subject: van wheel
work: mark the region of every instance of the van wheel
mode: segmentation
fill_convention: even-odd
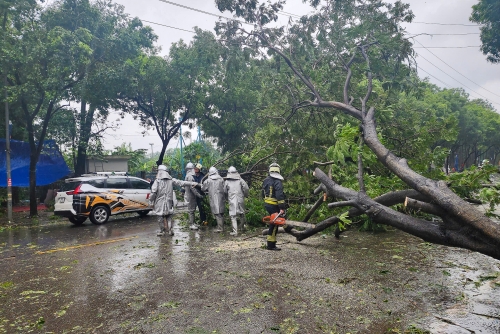
[[[73,216],[68,218],[70,222],[77,226],[81,225],[85,222],[87,218],[85,217],[84,217]]]
[[[92,223],[98,225],[105,224],[108,220],[110,215],[110,211],[108,207],[100,205],[93,207],[93,209],[92,209],[89,217]]]
[[[140,217],[144,217],[148,215],[148,213],[152,210],[144,210],[136,212],[138,213]]]

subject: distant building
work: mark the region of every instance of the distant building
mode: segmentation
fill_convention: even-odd
[[[132,156],[112,155],[107,156],[95,157],[87,157],[86,164],[86,173],[109,172],[128,172],[128,162]]]

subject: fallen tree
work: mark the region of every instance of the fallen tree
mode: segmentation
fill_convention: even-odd
[[[500,226],[487,217],[452,191],[444,181],[427,178],[412,169],[405,158],[398,157],[381,142],[377,131],[375,107],[368,105],[373,92],[374,76],[384,80],[389,72],[401,65],[404,59],[412,58],[411,44],[402,34],[401,21],[410,22],[413,16],[407,5],[397,2],[393,5],[376,0],[368,0],[363,2],[330,0],[319,10],[309,17],[304,16],[287,30],[266,27],[267,23],[277,19],[277,14],[282,8],[284,1],[279,1],[275,4],[258,6],[257,0],[251,2],[216,0],[219,9],[234,12],[248,22],[254,24],[254,30],[246,31],[239,21],[218,24],[218,31],[225,43],[250,45],[254,50],[267,49],[269,53],[283,60],[306,92],[301,95],[310,97],[294,104],[292,114],[303,108],[335,109],[356,120],[360,128],[359,147],[366,146],[374,153],[378,161],[407,185],[411,190],[391,192],[373,199],[368,196],[365,187],[362,153],[358,153],[358,180],[359,190],[348,189],[336,183],[319,168],[315,169],[315,176],[322,184],[319,190],[326,192],[328,196],[341,200],[328,205],[332,208],[346,207],[350,218],[361,215],[366,215],[379,224],[389,225],[433,243],[473,250],[500,260]],[[343,89],[343,102],[322,97],[333,95],[325,92],[325,86],[314,81],[313,69],[326,63],[330,66],[340,65],[346,74]],[[285,229],[300,241],[338,223],[340,218],[335,215],[303,231]],[[407,206],[440,218],[432,221],[390,208],[397,203],[405,203]],[[352,88],[351,80],[355,75],[358,83],[357,89],[363,82],[365,90],[358,102],[350,95]],[[386,58],[386,65],[376,75],[372,70],[372,57]],[[318,7],[319,1],[309,1],[314,7]],[[302,47],[311,50],[296,51]],[[303,60],[313,58],[308,64]]]

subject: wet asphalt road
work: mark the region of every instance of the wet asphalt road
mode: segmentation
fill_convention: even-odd
[[[156,237],[158,227],[154,217],[141,218],[121,216],[99,227],[88,222],[79,227],[63,222],[32,228],[21,228],[0,232],[0,333],[299,333],[386,333],[408,329],[411,324],[435,333],[500,333],[500,262],[475,253],[432,245],[397,231],[374,235],[353,231],[345,232],[340,243],[327,235],[319,235],[300,243],[288,236],[278,236],[283,252],[269,252],[261,248],[265,240],[261,237],[246,238],[249,234],[235,239],[226,234],[215,234],[210,229],[191,231],[177,224],[174,237]]]

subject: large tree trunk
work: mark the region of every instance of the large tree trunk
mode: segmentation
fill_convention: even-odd
[[[345,202],[333,203],[335,207],[344,206],[353,206],[379,224],[389,225],[421,238],[426,241],[444,245],[464,248],[482,253],[500,260],[500,233],[496,232],[500,226],[485,217],[481,223],[474,221],[462,221],[463,217],[458,217],[451,213],[457,210],[452,200],[445,199],[444,202],[448,202],[447,211],[443,205],[438,205],[436,200],[432,197],[432,209],[428,212],[441,215],[442,221],[429,221],[413,217],[394,210],[387,206],[381,204],[370,198],[365,194],[340,186],[330,179],[320,169],[316,169],[315,176],[323,183],[329,195],[345,200]],[[449,197],[448,188],[440,193],[442,197]],[[475,208],[471,208],[474,212],[467,214],[480,216],[481,214]],[[470,206],[467,202],[462,201],[461,206]],[[424,209],[426,205],[422,205],[420,209]]]
[[[449,214],[451,219],[458,222],[463,228],[465,233],[470,229],[479,231],[486,236],[490,238],[494,245],[500,250],[500,225],[493,222],[474,207],[462,199],[448,188],[445,182],[432,180],[422,176],[411,169],[408,165],[405,159],[398,158],[382,145],[377,136],[374,117],[374,110],[370,110],[364,119],[362,125],[364,132],[364,138],[367,145],[376,155],[378,159],[382,163],[409,186],[427,197],[436,205]]]
[[[79,135],[75,168],[75,175],[80,176],[86,172],[86,167],[87,151],[88,145],[91,135],[93,121],[95,109],[91,104],[87,114],[87,105],[86,101],[81,101],[80,122],[80,128]]]
[[[379,141],[376,131],[374,117],[374,112],[372,108],[362,120],[363,136],[366,144],[376,155],[379,161],[408,185],[413,188],[414,192],[398,192],[388,194],[373,200],[364,193],[345,188],[337,184],[322,171],[316,168],[315,175],[323,184],[323,188],[329,195],[344,200],[340,202],[329,203],[329,207],[352,207],[349,211],[349,217],[354,217],[361,214],[366,214],[374,221],[380,224],[389,225],[433,243],[464,248],[475,251],[500,259],[500,224],[495,223],[471,205],[451,191],[443,181],[437,181],[426,178],[412,170],[407,164],[405,159],[398,158]],[[415,217],[393,210],[389,206],[404,202],[429,214],[440,216],[440,221],[429,221]],[[301,232],[293,230],[289,232],[300,241],[339,222],[338,217],[331,217],[312,228]]]
[[[54,102],[50,101],[47,107],[46,114],[43,120],[39,138],[35,139],[35,131],[33,125],[33,119],[35,118],[30,115],[27,103],[23,99],[21,104],[25,114],[27,128],[29,137],[30,155],[29,180],[30,187],[29,188],[30,212],[31,217],[37,216],[36,179],[36,166],[38,162],[45,138],[47,132],[47,128],[54,109]],[[35,110],[34,115],[38,114],[43,102],[43,98],[41,98],[39,103]]]
[[[344,199],[339,203],[330,203],[329,207],[352,207],[350,214],[355,212],[367,214],[373,221],[395,227],[433,243],[464,248],[472,250],[500,259],[500,225],[491,220],[449,189],[445,182],[429,179],[417,173],[408,166],[406,159],[400,158],[387,149],[378,139],[374,115],[376,109],[370,108],[366,111],[366,101],[371,92],[371,87],[362,103],[362,110],[355,108],[346,100],[345,104],[335,101],[323,101],[306,77],[301,79],[310,86],[317,97],[317,101],[308,103],[307,105],[325,108],[335,108],[361,121],[362,134],[364,142],[377,157],[382,164],[410,187],[415,190],[424,197],[426,202],[432,203],[432,208],[428,213],[440,216],[441,222],[432,222],[417,218],[394,210],[368,197],[363,191],[359,192],[341,187],[329,178],[320,169],[316,169],[316,175],[323,184],[329,196]],[[300,240],[338,222],[338,217],[332,217],[320,223],[313,229],[307,230],[296,237]],[[292,69],[297,73],[290,61],[289,63]],[[421,208],[430,208],[428,205]],[[281,52],[282,57],[287,57]],[[360,179],[360,190],[362,184]]]
[[[165,156],[166,149],[170,140],[170,138],[166,139],[168,140],[162,140],[162,147],[157,161],[156,164],[158,166],[162,164],[163,164],[164,154]]]
[[[38,159],[39,158],[34,158],[30,153],[29,181],[29,185],[30,183],[29,190],[30,212],[30,217],[34,217],[37,216],[37,207],[36,186],[36,166]]]
[[[368,50],[374,45],[381,43],[373,35],[374,31],[360,35],[355,48],[350,46],[335,55],[339,59],[331,62],[333,66],[340,64],[346,72],[342,102],[324,100],[322,96],[325,86],[316,86],[314,80],[319,77],[310,73],[311,69],[298,63],[303,58],[297,57],[286,36],[281,39],[260,26],[251,31],[242,29],[237,32],[232,32],[233,26],[228,25],[221,35],[238,36],[232,42],[260,41],[262,46],[279,55],[286,63],[296,78],[310,94],[308,99],[296,103],[292,108],[293,113],[302,108],[319,108],[336,109],[360,122],[363,140],[360,145],[367,145],[381,163],[417,193],[415,197],[411,196],[399,197],[401,204],[408,197],[416,201],[408,200],[408,204],[441,218],[437,221],[428,221],[390,208],[389,199],[385,204],[380,197],[377,201],[367,196],[364,188],[362,159],[358,159],[358,181],[360,191],[345,188],[332,181],[321,169],[316,169],[315,175],[321,181],[328,196],[342,199],[341,202],[330,203],[328,207],[346,207],[350,217],[361,214],[366,214],[375,222],[392,226],[431,242],[444,245],[466,248],[500,259],[500,224],[495,223],[449,189],[443,181],[429,179],[412,170],[405,159],[398,157],[390,151],[379,141],[376,130],[374,107],[367,107],[373,88],[373,74]],[[301,240],[337,223],[339,217],[332,217],[302,232],[293,230],[287,231]],[[366,93],[359,97],[360,103],[353,104],[355,97],[350,96],[351,79],[355,73],[366,77]],[[329,39],[330,29],[323,29],[319,24],[304,34],[313,39],[321,35],[323,39]],[[237,15],[254,19],[254,15],[264,15],[230,1],[236,8]],[[326,6],[317,15],[328,21],[333,13],[332,7]],[[356,4],[353,8],[362,22],[366,10],[364,3],[360,8]],[[230,9],[225,1],[217,1],[220,9]],[[330,52],[332,45],[328,45],[322,52]],[[392,16],[389,21],[391,26],[395,23]],[[408,41],[403,38],[398,41],[402,44]],[[410,57],[412,53],[406,53],[403,57]],[[317,47],[322,45],[318,39]],[[399,37],[393,35],[394,41]],[[294,32],[293,41],[297,37]],[[359,65],[360,60],[365,64]],[[300,32],[302,27],[297,27]]]

